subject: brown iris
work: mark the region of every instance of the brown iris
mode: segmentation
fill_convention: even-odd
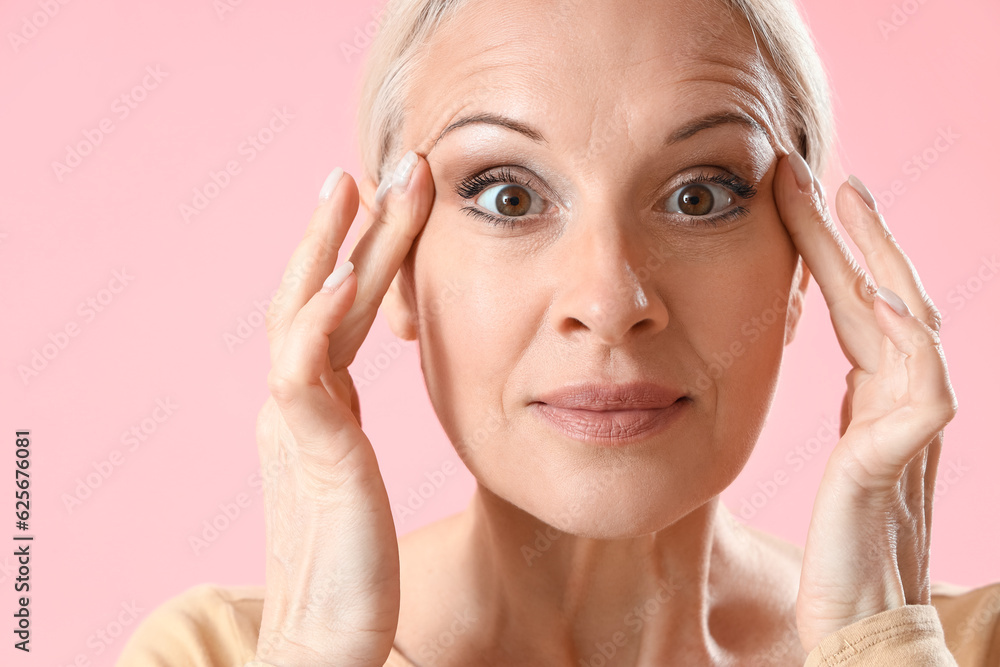
[[[705,186],[698,184],[692,184],[683,188],[678,197],[680,209],[684,214],[698,216],[707,214],[712,210],[714,202],[713,196],[710,190]]]
[[[497,193],[495,202],[497,210],[500,214],[513,217],[522,216],[530,209],[530,195],[525,189],[517,185],[511,184],[504,187]]]

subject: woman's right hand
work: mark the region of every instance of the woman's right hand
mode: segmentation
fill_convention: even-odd
[[[272,366],[267,379],[271,395],[257,417],[257,440],[264,485],[267,553],[265,595],[256,659],[278,667],[335,664],[342,667],[382,667],[390,652],[398,623],[400,592],[398,546],[389,502],[372,445],[362,430],[358,395],[347,369],[368,332],[385,293],[429,215],[435,192],[427,161],[414,155],[416,161],[404,193],[397,182],[382,203],[374,205],[351,255],[354,268],[333,293],[320,290],[337,265],[339,251],[359,207],[359,193],[353,178],[345,172],[327,199],[316,207],[304,238],[292,256],[266,318]]]

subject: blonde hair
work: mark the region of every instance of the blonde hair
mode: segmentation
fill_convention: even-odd
[[[469,0],[388,0],[364,65],[358,115],[358,141],[364,175],[378,183],[402,151],[400,137],[404,120],[407,86],[422,63],[426,51],[424,47],[441,23]],[[817,52],[809,29],[799,13],[794,0],[719,0],[732,9],[743,15],[752,29],[758,50],[771,64],[785,94],[785,103],[797,149],[807,161],[817,177],[821,177],[828,163],[834,140],[834,125],[827,76]]]

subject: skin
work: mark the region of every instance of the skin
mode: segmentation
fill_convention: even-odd
[[[389,300],[387,314],[401,336],[400,320],[418,322],[422,365],[432,402],[447,434],[454,443],[468,443],[489,414],[498,425],[487,441],[458,449],[480,485],[469,510],[449,526],[401,542],[404,583],[398,647],[417,662],[437,653],[426,641],[448,627],[453,613],[471,609],[478,623],[439,664],[463,664],[463,656],[510,645],[494,664],[575,664],[620,630],[631,640],[617,651],[619,665],[678,658],[702,665],[751,648],[729,620],[760,610],[788,621],[793,613],[797,570],[790,566],[770,584],[783,594],[772,600],[756,600],[742,581],[746,566],[717,572],[714,561],[736,561],[746,539],[717,500],[748,459],[765,419],[778,375],[789,295],[806,287],[795,250],[768,195],[775,156],[770,137],[734,123],[707,129],[661,151],[663,138],[681,124],[716,110],[740,109],[766,128],[777,124],[759,90],[775,90],[777,84],[761,60],[747,57],[753,37],[725,23],[714,5],[694,14],[680,3],[622,11],[617,5],[593,3],[574,16],[555,16],[541,4],[526,2],[470,7],[437,37],[413,93],[403,144],[426,149],[437,192],[435,205],[412,256],[416,298]],[[627,452],[585,447],[554,433],[526,406],[543,391],[590,379],[618,380],[655,378],[696,397],[684,421]],[[520,167],[514,173],[538,183],[535,196],[555,202],[520,231],[499,230],[465,213],[454,184],[491,165],[532,165],[539,179]],[[708,174],[734,173],[762,190],[748,205],[751,215],[716,228],[693,228],[655,208],[697,165],[715,165]],[[497,126],[465,126],[427,147],[454,118],[485,109],[502,111],[542,130],[548,147]],[[657,594],[666,577],[671,598],[638,637],[625,622],[632,610]],[[740,328],[772,307],[778,294],[778,322],[752,343]],[[712,357],[736,342],[747,350],[721,377],[712,379]],[[755,637],[761,651],[780,639],[787,623],[770,621]],[[442,563],[431,545],[453,529],[461,535]],[[667,259],[641,285],[637,269],[656,260],[652,247]],[[459,293],[434,316],[428,309],[450,284]],[[535,532],[561,528],[550,549],[540,553]],[[430,562],[455,585],[416,577]],[[426,600],[443,600],[436,615],[428,618]],[[559,50],[550,50],[553,31],[561,35]],[[599,86],[583,74],[601,70]],[[495,25],[518,25],[512,36]],[[454,100],[473,100],[456,111]],[[721,590],[730,594],[708,604]]]
[[[793,621],[797,572],[794,549],[767,548],[734,523],[717,498],[742,469],[759,435],[775,388],[783,345],[795,324],[795,309],[785,328],[787,301],[801,301],[807,279],[769,193],[778,138],[734,123],[708,128],[662,151],[662,140],[680,125],[714,111],[741,110],[766,129],[777,126],[773,76],[756,54],[748,27],[729,24],[715,5],[658,4],[625,11],[610,3],[593,3],[563,17],[542,5],[525,2],[468,8],[437,36],[414,90],[403,143],[426,150],[438,197],[412,256],[413,293],[387,301],[387,316],[404,338],[414,334],[399,323],[416,321],[424,373],[432,402],[452,443],[470,443],[486,415],[496,415],[496,430],[487,441],[458,449],[480,484],[468,511],[449,524],[401,541],[404,584],[397,646],[417,662],[437,653],[427,641],[448,627],[453,612],[471,609],[477,625],[435,664],[456,664],[485,647],[512,646],[495,664],[576,664],[621,630],[630,640],[616,651],[616,664],[682,659],[700,665],[772,646]],[[543,391],[589,379],[615,380],[655,378],[695,398],[684,421],[628,450],[583,447],[553,432],[526,406]],[[470,203],[455,194],[455,184],[482,169],[510,163],[550,208],[518,231],[500,230],[459,210]],[[735,173],[758,188],[746,217],[714,227],[689,227],[661,203],[686,175]],[[482,110],[500,110],[542,131],[548,146],[497,126],[467,125],[428,146],[454,118]],[[746,544],[761,562],[777,557],[788,566],[769,576],[774,599],[760,600],[746,584]],[[639,636],[625,619],[665,587],[670,597]],[[740,328],[775,305],[778,323],[751,340]],[[736,342],[746,351],[717,379],[711,362]],[[432,545],[453,530],[456,536],[443,564]],[[769,619],[749,637],[740,630],[741,615]],[[459,293],[435,315],[427,310],[450,285]],[[560,528],[549,549],[539,552],[536,532]],[[431,562],[453,585],[416,576]],[[666,259],[641,284],[636,271],[657,262],[650,248]],[[455,601],[427,617],[427,599]],[[495,25],[518,25],[518,30],[499,32]],[[585,72],[602,71],[598,86]],[[560,34],[558,51],[546,36]]]
[[[833,227],[822,191],[811,177],[798,186],[787,154],[792,143],[779,89],[746,24],[730,20],[715,2],[578,3],[569,9],[524,1],[468,4],[436,33],[411,90],[400,144],[420,154],[408,189],[375,203],[375,182],[346,178],[318,208],[269,315],[272,396],[257,422],[262,462],[292,459],[292,476],[264,486],[268,515],[268,571],[258,657],[274,664],[381,664],[391,644],[418,665],[588,665],[613,644],[615,665],[801,663],[822,638],[856,620],[907,604],[927,604],[930,498],[943,429],[956,410],[936,332],[939,317],[881,218],[850,185],[837,191],[838,211],[871,265],[874,278],[902,295],[914,315],[900,318],[879,298]],[[841,438],[826,467],[805,551],[737,523],[718,498],[747,462],[770,406],[785,345],[792,342],[810,272],[816,275],[852,371],[848,378]],[[440,422],[479,484],[467,510],[396,540],[386,494],[347,370],[380,304],[397,336],[419,340],[426,385]],[[546,391],[580,381],[622,382],[641,378],[673,385],[691,398],[680,417],[665,430],[620,449],[581,444],[555,431],[528,405]],[[757,188],[751,199],[732,198],[747,214],[712,227],[664,207],[686,175],[735,175]],[[465,201],[454,190],[464,178],[503,166],[530,184],[527,196],[536,206],[512,228],[493,226],[461,209],[496,200],[480,193]],[[360,199],[369,216],[350,258],[356,269],[336,294],[316,293],[333,266]],[[733,122],[705,129],[664,147],[663,139],[696,118],[718,111],[741,112],[761,129]],[[543,142],[495,125],[469,124],[437,137],[454,120],[489,110],[535,127]],[[770,312],[776,323],[748,333],[745,325]],[[737,349],[723,369],[714,362]]]

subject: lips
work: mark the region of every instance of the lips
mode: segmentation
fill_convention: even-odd
[[[691,399],[679,391],[653,383],[643,382],[617,385],[599,384],[575,385],[544,394],[530,404],[543,419],[562,434],[576,440],[609,446],[620,446],[644,439],[674,423]]]
[[[667,408],[685,395],[681,391],[651,382],[635,382],[626,384],[604,384],[590,383],[567,386],[539,396],[536,402],[559,408],[599,411],[620,410],[637,410]]]

